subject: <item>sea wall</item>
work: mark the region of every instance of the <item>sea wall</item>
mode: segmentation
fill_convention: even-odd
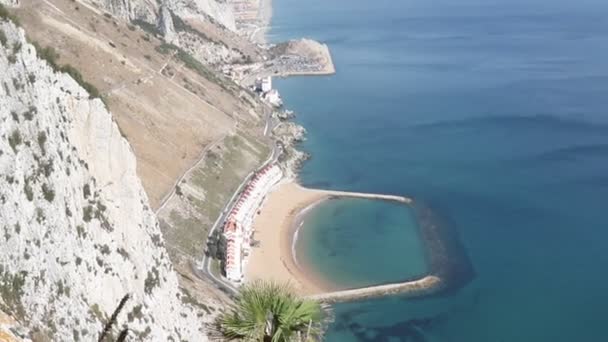
[[[423,201],[417,200],[409,204],[412,209],[420,231],[420,235],[425,247],[427,262],[429,269],[429,274],[437,277],[441,279],[441,288],[436,291],[442,293],[455,291],[461,288],[471,281],[475,276],[475,272],[466,250],[460,239],[459,233],[456,224],[438,210]]]
[[[423,201],[415,201],[409,197],[381,194],[319,190],[318,191],[333,199],[342,197],[359,198],[399,202],[409,206],[413,211],[424,247],[428,268],[427,276],[405,279],[400,282],[363,287],[347,289],[308,296],[309,298],[329,303],[364,300],[389,295],[397,295],[415,297],[440,294],[458,290],[474,278],[475,273],[467,253],[461,242],[455,225],[448,219],[442,216]]]

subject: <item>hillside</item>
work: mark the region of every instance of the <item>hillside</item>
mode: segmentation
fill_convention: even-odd
[[[137,172],[149,197],[152,209],[156,209],[170,199],[160,216],[169,251],[180,272],[189,279],[195,278],[189,267],[203,254],[208,230],[219,214],[220,210],[245,175],[258,166],[269,156],[270,140],[262,135],[269,109],[252,94],[221,75],[210,61],[221,55],[223,50],[244,51],[259,59],[257,47],[222,26],[209,21],[206,15],[194,12],[182,19],[164,6],[164,18],[160,7],[144,7],[148,2],[131,1],[129,8],[148,8],[134,12],[143,14],[126,15],[121,6],[114,6],[115,2],[75,2],[71,0],[34,1],[22,0],[19,6],[11,8],[30,38],[43,47],[53,47],[59,56],[56,63],[74,67],[96,88],[108,106],[123,135],[127,138],[137,159]],[[196,179],[185,178],[187,185],[181,184],[185,196],[173,196],[176,184],[189,169]],[[172,44],[167,42],[160,27],[167,27],[175,36]],[[138,18],[130,22],[123,17]],[[143,20],[158,21],[155,25]]]

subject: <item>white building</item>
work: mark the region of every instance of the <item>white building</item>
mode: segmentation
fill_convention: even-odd
[[[255,80],[254,87],[254,91],[261,93],[262,95],[272,90],[272,77],[268,76],[263,78],[258,78]]]
[[[228,279],[234,282],[241,282],[244,272],[243,270],[247,262],[247,258],[251,248],[251,238],[253,234],[253,220],[265,197],[275,183],[276,184],[282,177],[282,170],[276,165],[270,166],[270,165],[257,172],[240,195],[235,205],[224,223],[224,234],[227,240],[226,263],[226,275]]]
[[[262,79],[261,87],[261,91],[265,93],[271,91],[272,89],[272,78],[273,77],[269,76]]]

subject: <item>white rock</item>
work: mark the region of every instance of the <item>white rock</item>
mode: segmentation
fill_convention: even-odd
[[[165,6],[163,6],[160,11],[159,24],[159,30],[163,33],[164,39],[167,43],[171,43],[174,44],[177,40],[177,35],[175,31],[171,11]]]
[[[236,31],[235,16],[232,8],[229,4],[215,0],[165,0],[164,3],[175,13],[184,19],[193,18],[202,19],[204,14],[232,31]]]
[[[91,98],[69,75],[54,72],[47,63],[37,58],[33,46],[26,43],[24,32],[6,21],[0,21],[0,29],[8,39],[5,47],[0,47],[0,286],[9,286],[13,292],[0,303],[29,328],[38,328],[57,341],[73,341],[79,335],[80,340],[96,340],[105,322],[125,295],[131,296],[118,316],[118,328],[126,324],[136,340],[159,341],[175,340],[206,341],[203,325],[207,317],[198,317],[194,309],[181,301],[177,280],[164,246],[162,235],[136,172],[136,159],[127,141],[123,138],[101,100]],[[14,47],[20,44],[19,52],[13,53]]]

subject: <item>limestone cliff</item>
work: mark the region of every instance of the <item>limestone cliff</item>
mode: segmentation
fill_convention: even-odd
[[[231,6],[224,2],[216,0],[164,0],[164,3],[176,14],[185,19],[202,16],[205,16],[231,30],[235,32],[236,28],[234,13]]]
[[[96,6],[96,7],[112,14],[119,18],[129,20],[141,20],[152,23],[156,21],[158,9],[158,3],[154,0],[84,0],[88,2]]]
[[[205,341],[203,323],[211,318],[190,305],[193,299],[179,291],[177,278],[165,250],[163,237],[136,172],[136,160],[129,144],[123,137],[101,99],[92,99],[76,81],[66,74],[56,72],[44,61],[38,58],[34,47],[26,41],[24,32],[9,22],[0,20],[0,308],[32,331],[31,337],[61,341],[96,340],[112,313],[118,310],[117,320],[112,332],[114,336],[126,326],[134,340],[165,341]]]
[[[100,9],[108,12],[119,18],[129,20],[142,20],[152,24],[158,23],[161,7],[167,7],[175,13],[185,18],[201,17],[202,16],[218,23],[231,30],[236,30],[234,15],[232,7],[222,1],[214,0],[165,0],[161,1],[151,0],[84,0]],[[5,0],[11,2],[16,2],[19,0]]]

